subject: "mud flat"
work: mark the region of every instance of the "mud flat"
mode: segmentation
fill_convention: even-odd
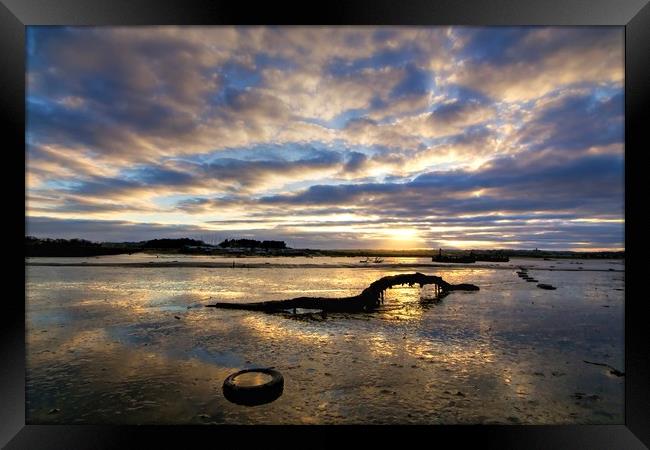
[[[408,266],[420,262],[417,258],[387,259],[383,262],[403,267],[343,267],[359,258],[282,259],[295,265],[288,268],[232,268],[232,262],[263,264],[265,259],[217,259],[230,267],[219,268],[182,265],[201,261],[176,255],[156,259],[173,265],[140,268],[122,264],[97,266],[31,265],[26,266],[26,421],[31,424],[85,423],[90,424],[453,424],[619,424],[623,422],[625,377],[610,369],[624,370],[624,265],[585,260],[581,272],[569,261],[513,260],[507,271],[497,267],[441,267],[414,270]],[[383,302],[367,311],[334,311],[324,314],[305,309],[275,314],[243,310],[207,308],[213,303],[252,303],[308,297],[336,299],[357,296],[379,279],[416,272],[439,277],[451,285],[471,283],[481,288],[477,291],[452,290],[440,300],[435,285],[399,284],[384,290]],[[256,367],[274,367],[284,375],[284,394],[274,402],[252,409],[229,402],[222,393],[222,381],[233,372]],[[521,266],[541,281],[558,286],[558,290],[544,290],[515,276]],[[146,256],[85,258],[87,262],[147,262]],[[295,269],[308,260],[319,267]],[[560,270],[539,272],[550,263]]]

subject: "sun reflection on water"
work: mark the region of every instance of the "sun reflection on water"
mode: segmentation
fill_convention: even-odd
[[[73,268],[28,267],[27,295],[28,418],[31,423],[324,423],[540,423],[616,423],[622,419],[623,380],[604,376],[597,368],[585,367],[581,359],[603,360],[622,368],[623,277],[618,273],[540,272],[539,277],[562,287],[556,291],[542,291],[518,279],[513,271],[481,268],[436,268],[434,273],[453,283],[471,282],[481,286],[480,292],[454,292],[439,301],[431,301],[431,288],[399,286],[387,291],[384,304],[369,314],[330,314],[291,320],[286,316],[244,311],[217,310],[203,306],[214,301],[251,301],[289,298],[302,295],[353,296],[377,278],[406,271],[375,268],[288,269],[258,270],[177,268],[173,269]],[[285,392],[276,402],[253,409],[242,409],[226,401],[221,395],[222,380],[234,371],[252,367],[275,367],[285,375]],[[572,396],[578,389],[599,400],[576,400]]]

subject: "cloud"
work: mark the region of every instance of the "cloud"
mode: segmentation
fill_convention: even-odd
[[[61,219],[39,216],[27,218],[26,225],[26,234],[32,236],[68,239],[79,238],[104,242],[123,242],[130,241],[137,242],[161,237],[172,238],[184,237],[206,231],[200,227],[184,224],[172,225],[153,223],[136,223],[118,220],[94,220],[72,219]]]
[[[623,29],[614,27],[164,27],[29,27],[27,43],[27,216],[53,220],[60,233],[68,220],[72,229],[113,227],[123,235],[142,232],[137,224],[175,223],[178,230],[258,231],[295,236],[302,242],[353,245],[354,236],[372,246],[384,241],[388,232],[382,224],[413,229],[424,242],[463,241],[463,235],[498,242],[498,217],[513,217],[500,242],[526,245],[541,242],[559,246],[591,241],[596,246],[620,246],[620,223],[602,222],[623,217]],[[556,217],[532,233],[531,220],[523,217]],[[341,231],[334,222],[355,229]]]
[[[624,71],[622,50],[624,37],[622,28],[532,28],[506,29],[496,30],[481,30],[474,32],[465,48],[465,57],[455,73],[449,78],[454,82],[471,87],[499,101],[524,101],[533,99],[551,92],[559,86],[583,83],[622,83]]]
[[[415,217],[432,213],[450,216],[458,214],[482,213],[490,211],[578,211],[602,214],[622,214],[623,182],[623,159],[617,155],[595,155],[567,162],[546,158],[503,158],[476,172],[460,171],[435,172],[423,174],[406,183],[378,183],[335,185],[314,185],[299,193],[268,196],[259,199],[260,204],[309,205],[353,205],[364,208],[369,213],[376,212],[380,214],[387,211],[398,214]]]
[[[544,99],[532,115],[532,119],[523,126],[519,136],[520,143],[530,150],[542,150],[548,148],[558,148],[568,150],[577,150],[614,144],[623,144],[624,134],[624,106],[623,93],[619,90],[608,98],[600,98],[591,91],[558,96],[548,100]]]
[[[287,183],[311,178],[323,173],[334,174],[340,171],[349,172],[359,171],[366,158],[362,153],[353,152],[348,156],[335,151],[305,147],[299,147],[292,152],[275,150],[267,153],[266,157],[249,160],[245,160],[229,157],[217,157],[207,161],[195,161],[188,159],[177,161],[169,161],[164,165],[140,165],[110,177],[96,175],[84,180],[78,179],[71,183],[45,189],[31,189],[36,196],[44,193],[55,194],[58,201],[43,207],[43,199],[34,198],[30,205],[32,211],[55,210],[61,212],[75,212],[123,211],[142,207],[142,201],[172,194],[206,194],[217,190],[235,192],[244,192],[283,186]],[[288,158],[294,153],[297,158]]]

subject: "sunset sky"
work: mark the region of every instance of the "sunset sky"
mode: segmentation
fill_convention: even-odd
[[[588,250],[624,248],[624,33],[623,27],[515,27],[485,28],[463,27],[91,27],[87,28],[29,27],[27,39],[26,234],[42,237],[83,238],[98,241],[136,241],[164,237],[281,239],[293,247],[332,248],[499,248]]]

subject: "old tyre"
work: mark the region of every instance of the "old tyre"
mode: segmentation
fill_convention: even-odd
[[[272,402],[282,395],[284,384],[284,380],[282,374],[276,370],[264,368],[258,369],[248,369],[237,372],[228,376],[223,383],[223,395],[230,401],[237,404],[249,406],[259,405]],[[254,373],[268,375],[264,378],[270,378],[268,381],[257,384],[245,384],[238,382],[242,375]]]

